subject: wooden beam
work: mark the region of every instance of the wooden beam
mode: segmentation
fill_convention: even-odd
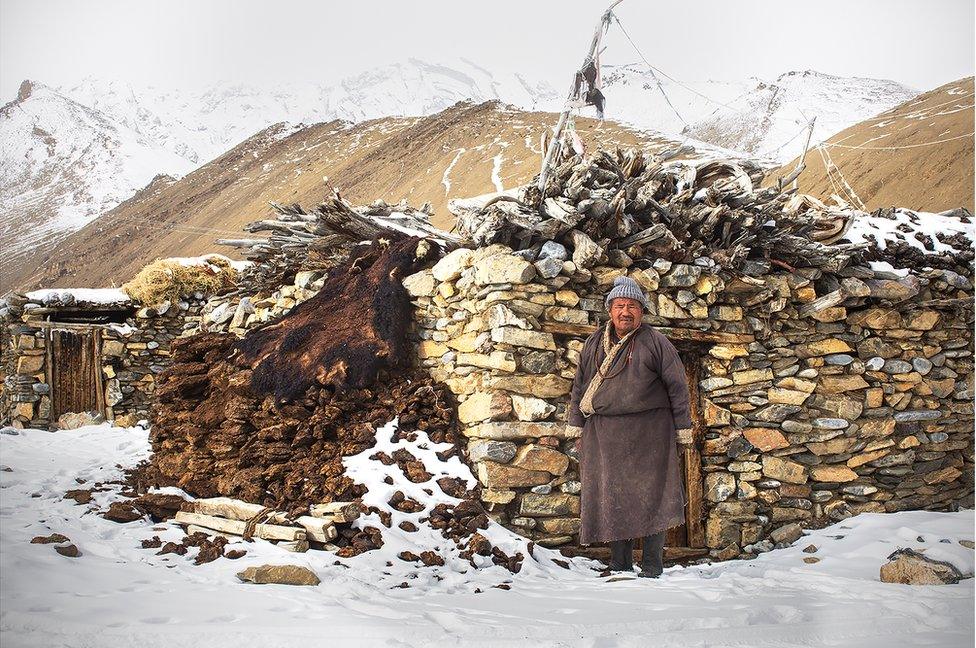
[[[708,343],[735,344],[748,344],[755,341],[755,336],[751,334],[741,334],[712,331],[702,331],[687,328],[655,326],[654,328],[672,340]],[[600,327],[594,325],[572,324],[557,322],[543,322],[542,331],[557,335],[587,337]]]
[[[610,550],[608,546],[589,546],[585,547],[575,546],[557,548],[561,554],[568,557],[584,557],[607,562],[610,557]],[[678,562],[708,555],[708,548],[702,548],[684,547],[664,546],[664,561],[673,562]],[[639,550],[635,550],[635,564],[639,564],[641,557]]]
[[[705,512],[701,454],[700,451],[707,426],[702,415],[699,381],[701,364],[699,357],[691,357],[685,363],[689,389],[690,412],[692,421],[693,443],[683,449],[683,455],[687,503],[685,509],[687,547],[700,548],[706,547],[704,523]]]

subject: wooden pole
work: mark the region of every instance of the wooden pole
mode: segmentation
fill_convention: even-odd
[[[545,185],[548,179],[549,173],[557,152],[560,146],[561,135],[570,114],[574,107],[573,102],[577,99],[576,90],[576,72],[574,75],[564,108],[557,123],[554,135],[548,146],[541,168],[538,186],[544,200]],[[579,69],[584,69],[595,56],[602,32],[608,26],[613,8],[624,0],[615,0],[602,15],[594,33],[588,53]]]
[[[791,187],[795,190],[798,188],[798,179],[799,173],[805,166],[805,157],[807,153],[811,139],[816,119],[816,115],[809,121],[809,128],[803,152],[794,171],[795,176]]]

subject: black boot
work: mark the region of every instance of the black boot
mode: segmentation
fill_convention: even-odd
[[[662,531],[658,533],[643,537],[643,545],[640,577],[657,578],[663,573],[663,549],[666,535],[666,531]]]
[[[611,558],[608,568],[612,571],[624,571],[629,572],[633,570],[633,540],[630,539],[626,540],[616,540],[610,542]]]

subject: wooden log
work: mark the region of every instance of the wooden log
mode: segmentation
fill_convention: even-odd
[[[229,542],[239,542],[243,540],[243,536],[225,532],[220,532],[207,528],[193,524],[189,524],[186,528],[187,535],[191,535],[195,533],[201,532],[209,536],[219,537],[223,537]]]
[[[309,540],[295,540],[297,541],[281,542],[277,543],[276,546],[290,552],[300,553],[304,553],[308,551],[310,547]]]
[[[658,223],[652,226],[616,242],[613,247],[624,249],[633,245],[638,245],[659,239],[666,234],[667,229],[664,224]]]
[[[360,508],[358,504],[354,502],[331,502],[329,503],[310,505],[310,515],[314,517],[331,517],[335,523],[348,523],[358,518],[360,514]]]
[[[181,511],[175,516],[175,521],[180,524],[193,525],[220,532],[243,536],[247,526],[245,521],[225,519],[209,515]],[[289,527],[271,524],[256,524],[253,536],[269,540],[283,540],[288,541],[303,540],[307,538],[307,532],[303,529],[295,527]]]
[[[803,306],[799,311],[799,317],[807,317],[813,314],[838,305],[844,302],[848,295],[847,291],[843,287],[829,293]]]
[[[265,508],[258,504],[254,504],[226,497],[196,499],[193,503],[193,512],[201,514],[226,518],[234,520],[247,521],[251,519]],[[284,513],[272,513],[267,520],[271,521],[282,521],[286,518]],[[273,516],[278,518],[273,520]]]
[[[226,518],[246,522],[261,512],[265,508],[260,505],[225,497],[198,499],[193,503],[195,512],[207,515]],[[270,512],[267,516],[267,523],[294,524],[306,529],[307,537],[319,542],[327,542],[336,538],[337,534],[333,519],[309,516],[300,516],[292,521],[284,512]],[[341,503],[347,506],[351,503]],[[359,510],[356,505],[357,516]]]
[[[336,538],[338,534],[334,524],[331,519],[308,516],[300,516],[294,521],[305,529],[308,538],[317,542],[326,543]]]

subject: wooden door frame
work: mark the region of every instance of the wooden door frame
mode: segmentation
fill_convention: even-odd
[[[46,322],[44,339],[46,360],[45,377],[47,382],[50,387],[51,413],[49,424],[53,427],[61,415],[66,413],[58,411],[60,403],[56,400],[58,387],[55,383],[57,376],[55,371],[54,362],[55,355],[53,351],[55,331],[60,329],[73,334],[82,336],[85,340],[82,344],[90,344],[94,377],[95,405],[96,411],[108,418],[102,374],[101,333],[100,327],[79,325],[66,326],[56,322]]]

